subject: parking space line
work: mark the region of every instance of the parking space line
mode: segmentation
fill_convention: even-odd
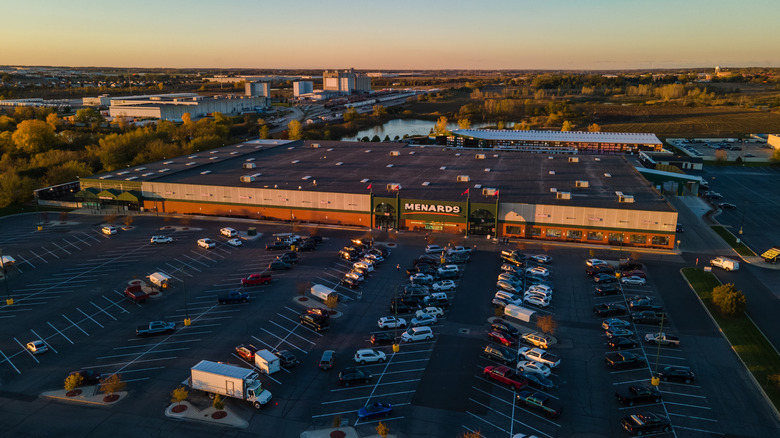
[[[339,412],[325,414],[317,415],[312,415],[311,418],[328,417],[333,417],[337,415],[350,414],[354,413],[356,411],[352,410],[347,411]]]
[[[134,360],[127,362],[123,362],[108,364],[101,364],[93,365],[84,368],[102,368],[119,366],[120,368],[116,370],[113,374],[124,373],[124,368],[132,364],[144,363],[149,362],[155,362],[159,361],[168,360],[178,359],[178,357],[173,357],[168,357],[151,359],[139,360]]]
[[[89,244],[89,243],[75,235],[71,235],[70,237],[72,237],[82,243],[83,243],[88,246],[93,246]]]
[[[193,263],[197,263],[203,265],[203,267],[208,267],[210,266],[206,263],[205,263],[198,259],[192,257],[187,254],[182,254],[181,256],[188,259]],[[213,261],[215,261],[207,258],[207,257],[203,257],[208,260]],[[189,265],[187,265],[192,267],[192,269],[197,269]],[[174,259],[178,262],[180,260],[176,259]]]
[[[481,417],[468,411],[466,411],[466,413],[494,427],[502,432],[506,435],[510,433],[509,431],[504,429]],[[551,438],[553,438],[548,435],[545,435]]]
[[[423,371],[427,368],[420,368],[416,369],[407,370],[395,371],[388,371],[383,374],[387,375],[391,374],[408,373],[420,371]]]
[[[32,329],[31,328],[31,332],[39,339],[49,348],[58,354],[58,352],[50,343],[46,341],[46,339],[38,334]]]
[[[97,242],[100,242],[99,238],[98,240],[94,235],[87,233],[83,232],[80,234],[82,234],[87,237]]]
[[[696,395],[690,394],[673,392],[669,391],[659,391],[663,394],[670,394],[683,396],[697,398],[704,399],[708,398],[705,396]]]
[[[315,342],[309,340],[296,333],[294,333],[294,330],[300,326],[299,324],[295,326],[292,330],[288,329],[281,325],[271,320],[269,320],[269,322],[284,330],[288,330],[289,331],[288,336],[290,335],[294,335],[304,341],[309,343],[315,346]]]
[[[148,344],[144,344],[142,345],[124,346],[118,347],[114,347],[111,349],[115,350],[119,350],[135,348],[144,347]],[[170,341],[166,343],[171,344],[186,343],[193,342],[199,342],[202,340],[200,339],[192,339],[192,340]],[[143,339],[137,337],[132,339],[133,340],[141,340]]]
[[[680,417],[693,419],[697,420],[713,422],[717,423],[720,420],[700,417],[673,413],[669,412],[668,414],[671,416],[675,416]]]
[[[76,250],[81,251],[81,248],[76,246],[76,245],[67,240],[63,238],[62,241],[76,248]]]
[[[175,267],[174,265],[170,263],[165,263],[169,266],[180,272],[185,275],[190,276],[188,277],[193,277],[193,275],[188,273],[179,267]],[[202,272],[201,271],[186,263],[182,262],[177,259],[173,260],[181,265],[179,266],[186,266],[189,268],[198,272]]]
[[[161,366],[162,367],[154,367],[139,369],[131,370],[127,370],[123,371],[123,374],[128,374],[136,372],[142,372],[156,370],[166,368]]]
[[[44,262],[48,264],[49,262],[43,258],[39,255],[35,253],[31,250],[29,252],[33,254],[35,256],[40,259]],[[29,261],[25,261],[29,264],[34,267]]]
[[[63,314],[60,315],[72,324],[70,325],[78,329],[87,336],[89,336],[90,335],[74,322],[68,318],[68,317]]]
[[[102,308],[94,303],[95,302],[90,301],[90,305],[91,304],[97,308],[100,311],[104,313],[108,316],[115,321],[117,321],[117,319],[111,315]]]
[[[321,402],[322,405],[326,405],[331,404],[347,402],[361,400],[367,400],[371,398],[371,396],[364,397],[358,397],[347,399],[342,399],[333,401]],[[417,392],[414,390],[409,391],[402,391],[391,393],[381,394],[382,397],[390,397],[388,396],[407,394]],[[353,412],[355,411],[350,411]]]
[[[666,401],[664,402],[668,405],[675,405],[689,407],[701,409],[711,410],[712,408],[711,407],[696,405],[682,403]]]
[[[71,252],[70,252],[56,244],[55,242],[50,242],[51,244],[55,246],[61,250],[65,252],[69,255],[71,255]]]
[[[21,374],[20,370],[16,367],[7,355],[1,350],[0,351],[0,355],[1,355],[5,358],[4,361],[4,362],[8,362],[14,369],[19,374]],[[1,364],[3,362],[1,361],[0,361]]]
[[[162,350],[148,350],[140,352],[113,355],[96,357],[97,360],[104,359],[108,359],[121,357],[132,356],[137,356],[147,354],[165,353],[166,352],[177,351],[190,350],[186,347],[184,348],[177,348]]]
[[[100,327],[102,328],[106,328],[104,326],[99,323],[90,316],[84,312],[79,308],[76,308],[76,310],[77,310],[83,314],[86,317],[91,320]]]
[[[43,250],[47,252],[53,256],[58,259],[60,259],[61,258],[46,248],[45,247],[41,247]]]
[[[360,422],[358,418],[354,424],[354,426],[361,425],[371,424],[375,423],[391,421],[400,420],[406,418],[403,416],[399,416],[401,417],[387,417],[380,420],[372,420]],[[398,405],[392,405],[395,406],[400,406]]]
[[[724,435],[725,437],[725,433],[717,432],[713,431],[694,428],[680,426],[678,425],[673,425],[673,429],[681,429],[695,431],[705,433],[720,435]]]
[[[36,363],[40,363],[38,359],[15,337],[13,338],[22,349],[24,351],[32,357],[36,362]]]
[[[69,342],[72,344],[74,344],[75,343],[71,340],[63,333],[58,329],[51,324],[51,323],[47,321],[47,324],[58,333],[63,337]]]
[[[122,300],[114,302],[107,297],[105,296],[101,296],[112,304],[108,307],[110,307],[114,306],[118,308],[124,313],[130,313],[125,308],[119,305],[119,301],[124,301],[124,294],[121,292],[114,290],[115,293],[122,297]],[[135,302],[133,303],[140,308],[141,307],[139,303]]]
[[[278,339],[282,342],[279,343],[285,343],[296,349],[297,349],[303,352],[304,350],[296,345],[285,339],[281,338],[273,333],[269,331],[264,328],[261,328],[261,330]],[[256,336],[252,336],[252,338],[259,340]]]

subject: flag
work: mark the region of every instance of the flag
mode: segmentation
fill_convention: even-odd
[[[469,189],[468,188],[460,195],[467,195],[469,193]]]
[[[499,190],[496,190],[494,194],[495,197],[498,197],[499,195]]]
[[[367,188],[369,190],[371,190],[372,186],[372,183],[370,183]]]

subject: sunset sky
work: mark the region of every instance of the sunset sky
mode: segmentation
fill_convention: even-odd
[[[780,32],[777,27],[780,0],[535,0],[467,0],[298,0],[294,1],[244,0],[203,1],[199,0],[116,1],[84,0],[4,0],[1,32],[0,65],[33,65],[204,68],[318,68],[399,69],[612,69],[726,66],[780,66]]]

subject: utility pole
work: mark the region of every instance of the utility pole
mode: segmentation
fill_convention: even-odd
[[[10,296],[10,290],[8,272],[7,272],[2,254],[2,249],[0,249],[0,270],[2,271],[4,278],[6,287],[7,295],[6,303],[8,306],[13,305],[14,301]]]

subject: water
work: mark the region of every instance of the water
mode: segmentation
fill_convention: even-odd
[[[345,137],[340,140],[345,141],[356,141],[365,136],[371,138],[376,134],[382,141],[387,135],[392,140],[397,136],[402,139],[404,135],[414,136],[419,135],[428,135],[435,126],[435,121],[416,119],[393,119],[381,125],[378,125],[371,128],[359,131],[355,136]],[[459,129],[456,121],[448,122],[447,129],[450,130]],[[481,128],[492,125],[488,123],[472,123],[472,128]]]

